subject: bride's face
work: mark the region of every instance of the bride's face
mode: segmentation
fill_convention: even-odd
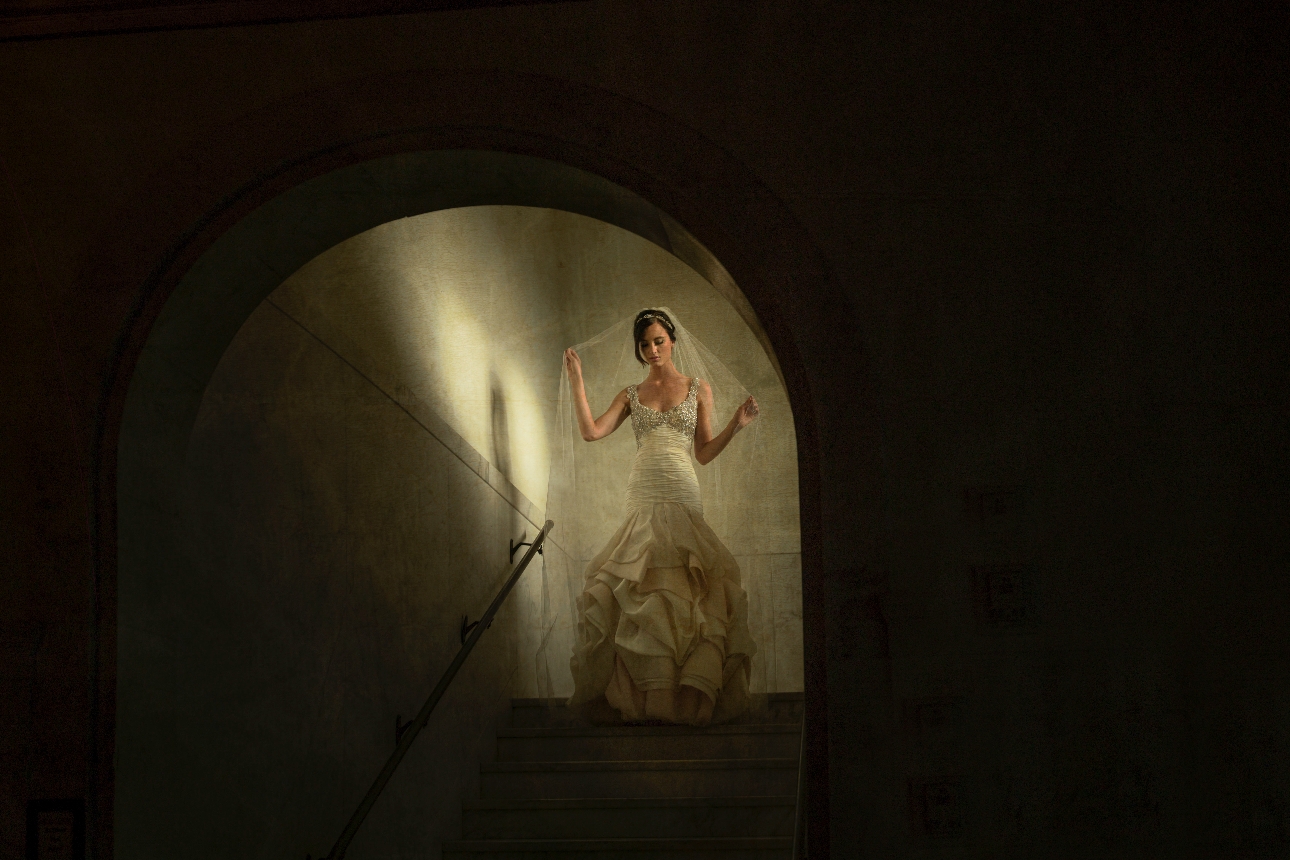
[[[644,332],[639,347],[640,354],[651,367],[665,365],[672,357],[673,343],[665,328],[659,322],[653,322]]]

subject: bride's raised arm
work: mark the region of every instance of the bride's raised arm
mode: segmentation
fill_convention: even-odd
[[[698,411],[694,441],[695,458],[701,465],[705,465],[717,457],[739,430],[748,425],[760,412],[754,397],[750,396],[739,406],[725,428],[714,438],[711,427],[711,417],[713,410],[713,398],[711,388],[705,380],[700,380],[698,395]]]
[[[630,412],[628,398],[626,389],[620,391],[604,414],[597,419],[593,419],[591,410],[586,396],[582,375],[580,358],[571,346],[564,353],[564,365],[569,377],[575,409],[581,435],[585,441],[595,441],[603,438],[614,432],[623,422]]]

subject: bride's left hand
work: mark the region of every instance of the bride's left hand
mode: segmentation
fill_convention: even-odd
[[[752,422],[759,414],[759,407],[754,397],[749,396],[745,402],[736,410],[735,416],[736,430],[742,429]]]

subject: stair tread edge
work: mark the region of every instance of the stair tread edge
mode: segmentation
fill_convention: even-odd
[[[695,801],[701,801],[703,806],[795,806],[796,798],[791,795],[747,795],[732,797],[689,796],[676,797],[572,798],[494,798],[463,800],[463,810],[530,810],[665,807],[683,808],[696,805]]]
[[[506,773],[571,772],[592,770],[613,771],[646,770],[725,770],[798,768],[799,758],[772,758],[685,759],[597,760],[564,760],[528,762],[524,761],[516,762],[506,761],[481,764],[481,773]]]

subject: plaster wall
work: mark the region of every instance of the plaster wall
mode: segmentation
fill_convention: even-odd
[[[147,567],[159,559],[131,557],[131,586],[121,606],[123,675],[120,687],[116,851],[130,857],[265,857],[326,852],[394,746],[395,715],[410,719],[456,652],[461,615],[478,618],[510,570],[506,540],[534,527],[489,483],[323,344],[267,303],[246,322],[210,382],[186,452],[177,523],[182,549],[163,571]],[[512,606],[481,641],[385,792],[353,845],[352,857],[425,857],[459,830],[461,798],[477,792],[478,762],[492,760],[494,731],[505,710],[516,664]],[[146,527],[131,523],[136,540],[147,541]]]

